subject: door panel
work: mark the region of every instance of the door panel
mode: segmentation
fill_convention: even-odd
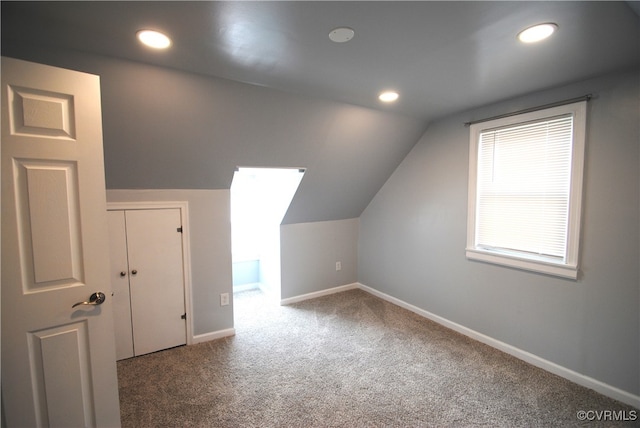
[[[91,376],[90,362],[87,353],[82,351],[88,350],[88,335],[86,322],[81,322],[36,332],[29,333],[30,357],[33,373],[37,379],[36,384],[40,386],[35,392],[39,418],[45,426],[93,426],[95,422],[92,406],[93,402],[90,382]],[[68,391],[64,394],[57,393],[58,391]]]
[[[116,426],[120,424],[111,297],[99,84],[97,76],[2,57],[2,64],[2,269],[2,395],[7,426]],[[79,306],[72,309],[73,303],[86,301],[97,290],[107,294],[107,301],[99,306]]]
[[[8,88],[9,106],[9,115],[12,135],[52,137],[75,140],[75,122],[74,99],[72,94],[58,93],[37,88],[25,87],[10,84]]]
[[[182,260],[182,235],[176,230],[181,226],[180,209],[159,209],[157,210],[129,210],[125,212],[127,232],[127,246],[129,263],[132,316],[135,356],[159,350],[186,344],[186,321],[180,317],[185,313],[183,265]]]
[[[111,270],[111,278],[113,298],[114,320],[116,343],[116,360],[134,357],[130,294],[129,285],[129,272],[127,256],[127,243],[125,219],[124,211],[108,211]]]
[[[19,234],[20,245],[23,250],[21,259],[26,277],[22,280],[26,292],[36,292],[55,287],[72,286],[84,283],[80,230],[76,164],[59,161],[46,161],[18,159],[13,162],[15,182],[15,193],[18,197],[17,229]]]

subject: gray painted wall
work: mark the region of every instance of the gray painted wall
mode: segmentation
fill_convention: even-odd
[[[196,336],[233,328],[233,306],[220,306],[220,293],[232,293],[231,232],[230,225],[230,190],[107,190],[107,202],[175,201],[187,201],[189,212],[192,297],[193,334]]]
[[[229,189],[236,166],[307,167],[306,172],[283,223],[321,221],[358,217],[381,186],[418,140],[426,127],[425,120],[328,101],[292,95],[276,90],[121,60],[72,51],[57,51],[29,45],[3,45],[3,55],[96,74],[100,76],[102,96],[106,182],[108,189]]]
[[[640,239],[639,76],[637,70],[632,73],[608,76],[542,92],[445,118],[431,124],[422,138],[374,198],[360,218],[359,251],[359,282],[456,323],[636,395],[640,394]],[[463,122],[582,95],[593,92],[594,98],[589,104],[586,154],[580,279],[573,281],[465,260],[468,181],[469,131]]]
[[[285,299],[357,282],[357,255],[359,220],[356,218],[344,220],[281,225],[281,298]],[[342,270],[336,271],[336,261],[341,261]]]

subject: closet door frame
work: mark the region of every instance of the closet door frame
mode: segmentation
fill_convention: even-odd
[[[191,345],[194,343],[193,336],[192,296],[191,277],[190,243],[189,242],[189,224],[188,201],[141,201],[139,202],[107,202],[107,211],[124,210],[141,210],[164,209],[179,209],[181,218],[182,228],[182,250],[183,273],[184,293],[186,320],[186,344]]]

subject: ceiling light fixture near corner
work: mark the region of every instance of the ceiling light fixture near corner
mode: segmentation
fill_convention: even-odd
[[[520,32],[517,37],[521,42],[526,43],[533,43],[541,41],[549,37],[558,29],[558,25],[554,23],[543,23],[528,28]]]
[[[151,30],[139,30],[136,34],[139,41],[145,45],[152,48],[157,49],[165,49],[171,46],[171,41],[169,37],[164,34],[157,31]]]
[[[336,43],[343,43],[347,42],[353,38],[356,32],[352,29],[347,27],[339,27],[333,29],[329,34],[329,38]]]
[[[388,103],[396,101],[399,97],[398,93],[394,91],[386,91],[381,93],[380,92],[379,97],[378,97],[380,101]]]

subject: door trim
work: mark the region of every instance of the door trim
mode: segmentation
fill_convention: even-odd
[[[182,226],[182,242],[184,294],[185,300],[185,311],[187,319],[186,326],[186,344],[190,345],[194,344],[193,330],[192,301],[191,268],[190,247],[189,235],[190,237],[188,201],[141,201],[139,202],[107,202],[107,211],[128,210],[176,209],[180,210]]]

